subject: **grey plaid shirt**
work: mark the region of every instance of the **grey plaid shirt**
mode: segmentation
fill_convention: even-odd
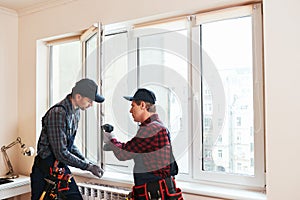
[[[80,152],[78,148],[74,144],[68,149],[68,138],[71,136],[67,134],[76,134],[80,117],[80,109],[74,109],[70,100],[71,96],[70,93],[65,99],[57,104],[62,105],[66,108],[68,115],[67,115],[63,107],[56,107],[50,110],[44,120],[46,130],[44,126],[42,129],[38,144],[38,148],[37,152],[40,157],[44,159],[53,153],[56,159],[61,162],[67,165],[82,169],[86,169],[88,165],[88,162],[86,162],[84,156]],[[68,126],[70,126],[71,130],[67,132],[67,121],[72,123]],[[65,118],[68,117],[68,120]]]

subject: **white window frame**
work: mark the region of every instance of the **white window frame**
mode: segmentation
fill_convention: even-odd
[[[45,42],[48,47],[48,58],[49,56],[48,70],[49,90],[48,88],[49,103],[48,107],[57,102],[53,102],[53,88],[52,86],[55,80],[52,74],[51,62],[52,56],[52,49],[54,45],[76,41],[80,41],[81,45],[82,59],[81,72],[82,78],[87,77],[92,79],[100,85],[101,73],[100,74],[101,68],[101,46],[100,44],[102,40],[101,36],[102,30],[102,25],[100,22],[94,24],[87,29],[73,36],[69,36],[51,40]],[[89,151],[87,142],[88,132],[95,132],[97,137],[97,143],[100,144],[100,135],[101,136],[98,124],[94,126],[87,126],[88,117],[93,117],[93,121],[99,122],[99,124],[102,124],[101,115],[101,104],[94,104],[93,108],[90,109],[96,109],[96,117],[92,116],[89,110],[82,112],[81,113],[80,123],[81,125],[78,130],[76,140],[79,149],[81,146],[81,153],[86,157],[88,157]],[[97,42],[96,70],[96,74],[92,77],[88,77],[87,73],[87,65],[88,59],[86,58],[87,42],[95,35]],[[94,155],[91,161],[96,162],[103,163],[103,156],[102,145],[97,145],[101,147],[92,147],[94,152],[97,151],[97,155]],[[99,87],[97,92],[101,94],[101,87]],[[74,80],[74,85],[77,80]],[[81,139],[79,142],[79,138]]]
[[[262,36],[262,12],[261,3],[230,8],[196,15],[196,26],[202,24],[215,21],[247,16],[252,16],[253,52],[253,87],[254,95],[253,93],[254,113],[254,150],[255,148],[254,155],[255,162],[254,171],[254,176],[242,176],[213,172],[209,172],[200,170],[202,154],[200,147],[202,143],[202,138],[194,143],[194,158],[201,158],[199,159],[194,159],[194,178],[203,181],[216,182],[235,185],[237,184],[242,187],[257,189],[261,189],[265,187],[265,167],[264,160],[265,162],[264,143],[264,119],[263,80],[263,50],[262,43],[263,45]],[[201,116],[197,116],[193,118],[194,120],[194,130],[197,130],[197,122],[201,120]],[[194,96],[194,102],[199,103],[200,96]],[[194,85],[198,84],[200,80],[193,76],[194,78]],[[199,88],[195,88],[197,92]],[[199,61],[192,61],[197,63]]]
[[[187,26],[189,37],[188,56],[190,60],[189,75],[192,91],[189,91],[189,116],[185,116],[190,119],[189,126],[189,135],[191,147],[190,150],[190,174],[182,174],[178,175],[178,180],[215,183],[220,184],[220,183],[236,185],[248,188],[264,188],[265,184],[265,166],[264,162],[265,158],[264,147],[264,125],[263,82],[263,63],[262,18],[261,3],[235,7],[183,17],[170,22],[153,24],[137,24],[131,31],[131,28],[126,28],[130,39],[143,35],[154,34],[158,32],[147,32],[147,27],[169,28],[170,31],[175,31],[179,29],[183,26]],[[215,172],[202,171],[200,166],[202,166],[202,152],[201,148],[202,142],[201,131],[204,127],[200,124],[201,120],[201,110],[193,110],[201,104],[201,99],[200,95],[201,91],[200,84],[202,79],[199,75],[200,67],[199,49],[196,49],[193,42],[197,41],[196,37],[200,34],[196,27],[203,23],[206,23],[218,20],[222,20],[244,16],[248,16],[252,14],[253,28],[253,69],[254,113],[254,158],[255,168],[253,177],[248,177]],[[100,92],[102,90],[101,86],[102,80],[101,74],[102,50],[101,44],[99,47],[99,79],[98,83]],[[107,33],[112,32],[117,29],[124,32],[124,24],[116,28],[113,26],[105,25]],[[97,119],[102,125],[103,121],[102,116],[106,113],[100,108],[100,104]],[[98,156],[98,163],[103,164],[103,154],[102,147],[99,148],[100,159]],[[178,28],[172,28],[176,22],[178,22]],[[86,131],[84,131],[82,138],[86,137]],[[136,46],[133,41],[129,46]],[[126,27],[131,27],[131,23],[126,25]],[[102,34],[97,39],[102,40]],[[81,37],[83,42],[87,37]],[[198,69],[193,66],[198,66]]]

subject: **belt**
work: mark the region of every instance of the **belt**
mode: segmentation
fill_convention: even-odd
[[[171,177],[169,177],[165,178],[158,181],[146,183],[142,185],[133,187],[133,193],[136,199],[137,198],[138,199],[140,197],[147,196],[146,200],[147,199],[158,199],[167,194],[172,194],[176,193],[176,190],[174,186],[173,180]]]
[[[44,158],[42,158],[38,155],[36,155],[34,163],[36,166],[37,167],[45,174],[49,174],[50,171],[49,170],[52,166],[53,168],[54,161],[55,163],[55,158],[51,155],[50,155],[47,157],[43,159]],[[60,162],[59,167],[64,168],[65,166],[65,165],[61,163]]]

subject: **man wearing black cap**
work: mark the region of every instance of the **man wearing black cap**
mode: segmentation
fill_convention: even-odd
[[[85,110],[93,105],[93,101],[101,104],[105,98],[97,93],[98,85],[93,80],[87,79],[82,79],[76,83],[72,90],[71,94],[67,95],[65,99],[55,105],[48,110],[42,119],[42,128],[37,147],[37,154],[32,168],[31,181],[32,200],[43,199],[48,199],[52,189],[54,188],[54,195],[57,195],[57,199],[68,199],[77,200],[82,198],[75,181],[71,176],[71,172],[68,166],[71,166],[92,172],[92,174],[100,178],[102,177],[103,171],[100,167],[87,161],[74,144],[74,140],[76,135],[80,118],[80,110]]]
[[[180,189],[175,187],[175,182],[174,177],[178,172],[178,168],[172,152],[172,148],[168,129],[163,124],[160,120],[156,111],[155,103],[156,99],[155,95],[152,91],[142,88],[137,90],[133,97],[125,96],[126,100],[132,101],[130,112],[135,122],[139,122],[140,123],[138,132],[131,140],[125,143],[119,142],[112,133],[104,132],[104,140],[107,150],[112,150],[115,156],[120,160],[126,160],[133,159],[135,164],[134,167],[134,180],[135,186],[133,187],[132,198],[135,200],[158,199],[182,199],[182,195]]]

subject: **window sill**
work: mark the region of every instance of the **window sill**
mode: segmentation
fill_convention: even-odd
[[[13,182],[7,183],[0,185],[0,199],[4,199],[9,198],[27,193],[28,193],[31,191],[30,184],[30,177],[21,175],[19,177],[15,179],[10,179],[14,181]]]
[[[216,198],[228,199],[251,200],[267,200],[265,192],[259,191],[253,191],[242,189],[231,188],[227,188],[219,186],[209,185],[200,183],[196,183],[181,181],[176,180],[177,187],[181,188],[182,192],[188,194],[193,195],[206,196]],[[103,177],[101,179],[97,179],[87,171],[84,171],[74,168],[71,169],[74,175],[91,179],[89,182],[97,181],[102,180],[112,182],[125,184],[130,188],[133,184],[133,179],[132,175],[125,174],[113,172],[105,172]]]
[[[184,193],[199,195],[225,199],[229,199],[250,200],[266,200],[267,198],[265,193],[261,191],[252,191],[244,189],[228,188],[224,187],[205,184],[199,183],[194,183],[181,181],[177,181],[177,187],[181,188]]]

